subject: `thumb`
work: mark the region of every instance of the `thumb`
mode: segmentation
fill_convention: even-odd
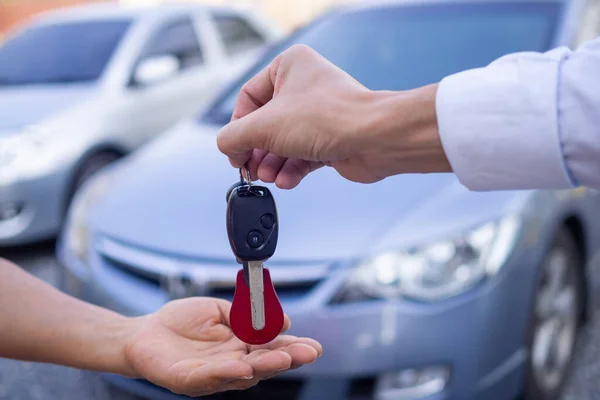
[[[271,137],[273,131],[273,122],[268,114],[267,105],[239,119],[233,121],[222,128],[217,138],[217,146],[222,153],[229,157],[231,163],[234,167],[239,168],[243,167],[250,159],[254,149],[270,150],[268,143],[272,142]]]

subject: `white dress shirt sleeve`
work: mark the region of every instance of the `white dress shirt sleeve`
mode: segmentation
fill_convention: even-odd
[[[436,103],[439,130],[443,146],[453,170],[461,182],[471,190],[482,191],[490,190],[566,188],[581,185],[600,189],[600,37],[575,51],[562,47],[546,53],[519,53],[501,58],[486,67],[463,72],[445,78],[439,85]]]

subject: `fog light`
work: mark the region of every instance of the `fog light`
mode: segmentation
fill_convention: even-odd
[[[0,222],[7,221],[16,217],[20,214],[23,208],[21,204],[13,202],[6,203],[0,204]]]
[[[407,400],[420,399],[427,396],[441,392],[446,386],[450,378],[450,368],[442,366],[434,366],[420,369],[405,369],[398,372],[390,373],[381,376],[378,380],[376,386],[376,400]]]

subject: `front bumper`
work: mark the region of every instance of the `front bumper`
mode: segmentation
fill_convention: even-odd
[[[432,400],[504,399],[517,397],[524,383],[524,367],[527,355],[524,343],[529,312],[529,304],[535,268],[525,267],[536,263],[522,255],[512,262],[519,265],[506,266],[496,277],[457,297],[431,304],[402,301],[381,301],[336,305],[325,304],[326,293],[343,279],[345,271],[338,271],[303,299],[282,304],[293,322],[291,334],[311,337],[323,343],[324,355],[315,364],[287,373],[280,379],[264,382],[255,390],[260,393],[260,386],[269,387],[256,397],[264,400],[269,398],[328,399],[388,399],[377,390],[377,377],[407,368],[420,368],[430,366],[447,366],[451,368],[451,379],[443,391],[429,396],[412,398]],[[132,277],[104,267],[97,254],[92,256],[89,268],[80,264],[63,247],[59,247],[59,255],[64,268],[63,288],[70,294],[128,315],[137,315],[153,312],[167,300],[164,292]],[[169,399],[173,396],[144,382],[111,377],[112,382],[128,390],[153,399]],[[282,396],[277,382],[285,382],[282,387],[295,386],[295,396]],[[244,392],[241,398],[252,399],[252,392]],[[268,398],[264,392],[280,395]]]
[[[57,234],[61,226],[68,179],[68,174],[66,170],[57,170],[33,179],[17,181],[7,185],[0,185],[0,208],[9,205],[16,205],[19,211],[14,217],[4,219],[0,218],[0,246],[11,246],[24,244],[51,237]]]

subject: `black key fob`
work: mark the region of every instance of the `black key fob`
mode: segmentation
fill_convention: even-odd
[[[227,209],[227,228],[230,245],[239,263],[254,261],[267,261],[274,253],[277,245],[278,233],[278,216],[275,201],[269,189],[262,186],[242,184],[232,186],[231,192],[228,196]]]

